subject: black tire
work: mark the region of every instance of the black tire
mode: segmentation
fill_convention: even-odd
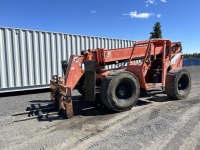
[[[169,71],[169,72],[166,77],[166,84],[165,91],[169,98],[174,99],[180,100],[183,99],[187,98],[188,94],[189,95],[191,88],[191,78],[189,72],[187,70],[181,69],[183,70],[173,70]]]
[[[102,82],[101,88],[100,91],[100,96],[102,101],[106,106],[112,110],[119,112],[124,111],[130,110],[137,102],[140,92],[140,86],[137,78],[132,74],[128,72],[124,71],[116,73],[112,74],[111,74],[105,77],[105,78]]]

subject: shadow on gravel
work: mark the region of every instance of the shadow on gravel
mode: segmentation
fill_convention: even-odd
[[[28,101],[31,103],[51,103],[51,100],[30,100],[32,101]]]
[[[149,101],[157,102],[161,102],[174,101],[173,99],[169,99],[169,97],[167,96],[160,96],[154,95],[153,97],[146,99]]]
[[[94,102],[89,102],[83,101],[85,100],[81,97],[83,96],[74,96],[73,99],[74,100],[73,103],[75,115],[90,116],[106,115],[111,114],[118,113],[116,112],[115,112],[106,107],[101,101],[100,98],[98,99]],[[136,106],[141,106],[150,104],[152,102],[146,101],[142,101],[144,100],[139,99],[136,104]]]
[[[58,113],[58,110],[54,109],[53,106],[52,102],[49,100],[33,100],[29,101],[31,105],[26,108],[26,111],[30,111],[26,115],[28,121],[30,119],[36,119],[39,121],[50,121],[48,122],[59,120],[66,119],[64,115],[62,113]],[[81,115],[82,116],[100,116],[112,114],[113,114],[117,113],[109,109],[101,102],[100,98],[99,98],[94,102],[90,102],[84,101],[83,97],[78,95],[78,96],[72,96],[73,102],[74,115],[77,116]],[[137,106],[141,106],[150,104],[151,102],[140,100],[139,99],[136,105]],[[23,121],[27,120],[26,119],[25,120],[21,120]]]
[[[36,119],[39,121],[47,121],[51,122],[52,121],[66,119],[64,115],[63,114],[58,112],[59,111],[55,109],[53,103],[49,100],[32,100],[28,102],[30,102],[30,107],[29,105],[26,109],[27,112],[30,112],[26,114],[26,117],[32,119]],[[99,98],[94,102],[90,102],[84,101],[83,97],[80,95],[76,96],[72,96],[73,102],[74,115],[77,116],[100,116],[112,114],[113,114],[117,113],[107,108],[101,101],[99,97],[100,96],[96,96]],[[152,103],[152,101],[157,102],[164,102],[168,100],[169,102],[169,98],[167,96],[163,97],[157,96],[152,97],[154,98],[148,98],[148,97],[143,100],[139,98],[138,102],[137,102],[136,106],[141,106],[148,105]]]
[[[139,99],[136,104],[136,106],[142,106],[150,104],[152,102],[146,101],[142,101],[144,100]]]
[[[115,113],[115,112],[109,109],[105,106],[103,104],[100,99],[101,98],[97,98],[96,101],[92,102],[90,102],[84,101],[83,97],[81,96],[73,96],[73,102],[74,114],[76,115],[89,116],[93,116],[106,115]]]
[[[33,119],[37,119],[39,121],[50,121],[48,122],[59,120],[66,119],[66,117],[56,109],[55,110],[53,103],[50,101],[52,100],[33,100],[29,101],[30,105],[26,108],[24,112],[17,112],[16,115],[12,115],[14,116],[18,116],[20,115],[19,119],[14,122],[17,122],[24,121]],[[85,102],[82,96],[72,96],[73,102],[74,116],[82,115],[83,116],[99,116],[111,114],[112,114],[116,113],[106,107],[100,102],[102,101],[97,100],[94,102]],[[23,119],[22,117],[21,115],[23,115]]]

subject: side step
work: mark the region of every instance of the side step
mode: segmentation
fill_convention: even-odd
[[[160,94],[165,92],[162,90],[154,90],[152,91],[148,91],[148,93],[153,95],[154,94]]]

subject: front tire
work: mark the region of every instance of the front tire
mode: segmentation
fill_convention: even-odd
[[[103,103],[109,108],[113,110],[118,112],[130,110],[137,102],[140,92],[140,88],[138,80],[134,75],[128,72],[124,71],[120,72],[116,72],[112,73],[105,77],[105,78],[102,83],[100,92],[100,96]]]

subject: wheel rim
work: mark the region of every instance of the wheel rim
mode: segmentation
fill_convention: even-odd
[[[178,82],[178,90],[181,92],[185,91],[188,87],[189,85],[189,78],[185,75],[181,76],[181,77]]]
[[[116,97],[120,100],[124,99],[122,100],[130,98],[132,95],[131,90],[132,92],[132,89],[130,85],[126,83],[121,83],[117,86],[116,91]]]

